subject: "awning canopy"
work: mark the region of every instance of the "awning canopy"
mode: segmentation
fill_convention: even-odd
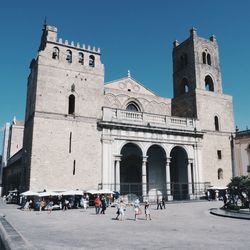
[[[36,192],[30,190],[25,192],[24,192],[19,195],[23,196],[38,196],[40,195]]]

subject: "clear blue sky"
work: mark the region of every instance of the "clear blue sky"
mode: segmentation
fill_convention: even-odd
[[[225,0],[212,0],[208,1],[194,0],[181,0],[175,1],[169,0],[103,0],[87,1],[83,0],[65,1],[44,0],[40,1],[28,0],[24,1],[16,0],[9,0],[0,2],[0,28],[1,36],[0,45],[0,82],[1,86],[0,107],[0,127],[15,116],[20,120],[24,119],[27,79],[29,72],[29,64],[32,58],[36,56],[40,40],[42,27],[45,16],[47,17],[47,23],[58,27],[59,38],[100,47],[102,52],[102,61],[105,66],[105,82],[125,76],[130,68],[132,76],[159,95],[172,98],[172,43],[175,39],[182,41],[189,36],[189,29],[194,26],[198,29],[198,35],[206,38],[215,33],[219,44],[223,86],[224,93],[232,95],[234,101],[235,123],[241,129],[245,129],[248,124],[250,128],[250,112],[249,105],[250,83],[250,1],[239,0],[235,1]],[[1,153],[2,136],[2,131],[0,137],[0,151]]]

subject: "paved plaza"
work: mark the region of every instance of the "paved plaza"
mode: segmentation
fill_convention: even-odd
[[[92,207],[85,212],[81,209],[76,210],[60,211],[54,211],[50,214],[45,211],[41,212],[31,211],[20,211],[16,205],[6,205],[1,202],[0,209],[1,218],[4,215],[6,219],[24,239],[30,245],[35,249],[49,249],[54,250],[61,249],[65,250],[88,249],[200,249],[211,249],[215,250],[226,249],[250,249],[250,221],[214,216],[209,213],[209,209],[223,206],[221,202],[199,202],[177,203],[167,204],[166,210],[156,210],[156,205],[151,205],[151,212],[152,220],[147,222],[142,214],[135,222],[132,206],[126,209],[126,217],[124,221],[119,221],[115,220],[116,212],[116,208],[108,208],[105,215],[95,215],[95,211]]]

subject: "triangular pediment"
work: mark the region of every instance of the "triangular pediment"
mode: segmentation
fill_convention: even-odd
[[[122,91],[137,93],[147,95],[156,96],[152,91],[147,88],[142,84],[131,77],[127,77],[120,79],[109,82],[105,84],[105,88],[116,89]]]

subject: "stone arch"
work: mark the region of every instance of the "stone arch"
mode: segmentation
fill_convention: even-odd
[[[131,103],[135,103],[138,107],[140,110],[140,112],[144,112],[143,106],[139,100],[138,99],[129,97],[123,104],[122,107],[122,109],[126,110],[128,104]]]
[[[66,52],[66,61],[68,61],[68,63],[72,63],[72,52],[69,48]]]
[[[142,164],[143,152],[141,148],[135,143],[131,142],[127,142],[121,149],[120,153],[121,157],[120,168],[120,190],[121,194],[127,194],[132,193],[138,195],[136,196],[141,196],[142,194]]]
[[[223,169],[219,168],[217,173],[218,177],[218,181],[219,180],[223,179]]]
[[[211,57],[210,53],[207,53],[207,64],[211,66]]]
[[[74,115],[75,113],[75,95],[71,94],[70,94],[68,98],[68,114]]]
[[[214,117],[214,130],[216,131],[220,131],[221,129],[221,125],[220,120],[221,120],[218,114],[215,114]]]
[[[210,75],[206,75],[204,80],[205,82],[205,90],[209,91],[214,92],[214,82],[211,76]]]
[[[57,46],[53,47],[52,58],[53,59],[57,59],[58,61],[59,57],[60,51],[58,47]]]
[[[144,148],[142,143],[137,141],[124,141],[119,145],[118,149],[118,153],[119,151],[118,155],[119,153],[120,155],[122,150],[126,144],[134,144],[142,151],[142,155],[144,156],[146,155],[145,152]]]
[[[89,58],[89,66],[91,67],[95,67],[95,56],[94,55],[90,55]]]
[[[179,200],[188,198],[188,154],[184,147],[180,146],[174,146],[171,150],[170,155],[171,159],[170,164],[170,171],[171,187],[171,191],[173,195],[173,198]]]
[[[166,161],[167,155],[165,150],[163,146],[159,144],[151,144],[147,149],[147,163],[146,167],[147,177],[147,188],[149,197],[154,196],[158,194],[166,195]]]
[[[182,79],[181,86],[181,94],[189,93],[190,89],[190,85],[189,81],[187,77],[185,77]]]

